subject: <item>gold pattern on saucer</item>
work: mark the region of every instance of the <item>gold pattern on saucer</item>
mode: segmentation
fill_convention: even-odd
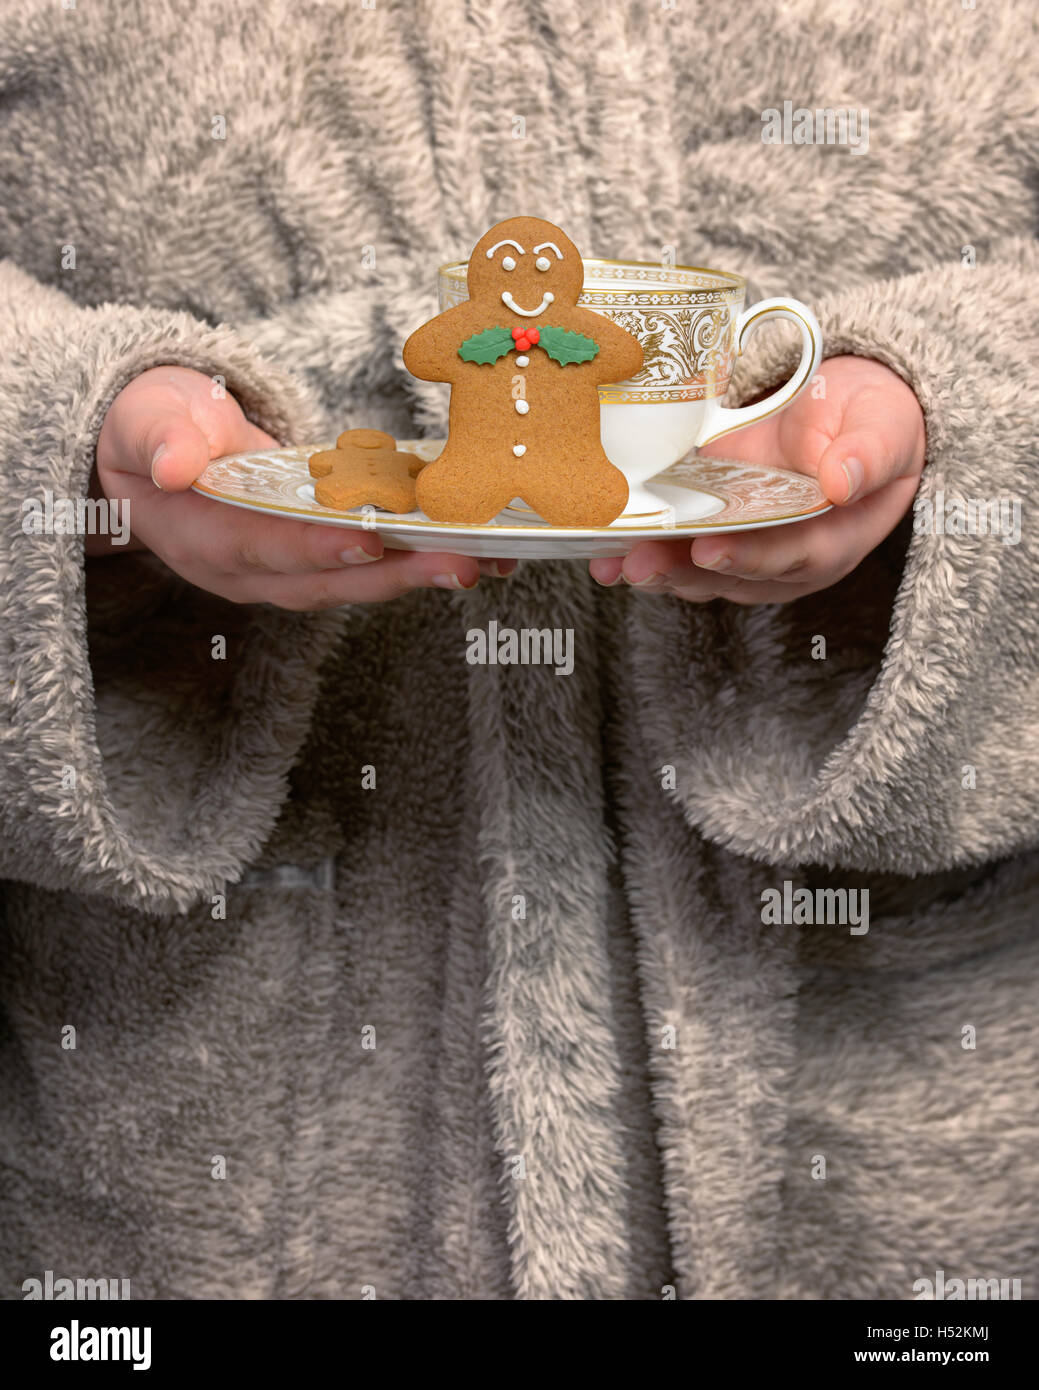
[[[624,520],[649,522],[660,519],[668,512],[667,504],[663,504],[652,511],[634,513],[624,512]],[[523,515],[535,519],[540,519],[533,509],[523,504],[514,503],[509,504],[504,510],[504,514],[511,515]],[[611,526],[611,531],[619,528]]]
[[[475,525],[433,522],[418,511],[398,516],[371,506],[338,513],[313,501],[313,484],[306,461],[322,446],[311,445],[237,454],[213,460],[192,487],[197,491],[221,501],[302,520],[331,522],[404,535],[420,531],[497,532],[506,535],[529,535],[533,529],[570,535],[589,534],[612,536],[629,532],[666,532],[670,528],[650,518],[643,524],[615,524],[598,532],[593,528],[552,528],[532,515],[531,521],[493,522]],[[813,477],[791,471],[695,455],[671,466],[648,482],[648,487],[666,486],[721,498],[725,506],[701,521],[679,522],[681,532],[767,524],[794,520],[828,510],[830,505]],[[398,448],[431,461],[444,449],[443,439],[398,442]]]

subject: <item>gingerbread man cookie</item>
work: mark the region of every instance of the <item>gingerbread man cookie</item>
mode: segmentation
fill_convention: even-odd
[[[424,467],[425,461],[410,453],[398,452],[393,437],[378,430],[352,429],[338,436],[335,449],[315,453],[308,460],[310,474],[317,480],[314,490],[316,500],[322,505],[338,510],[346,510],[368,504],[399,514],[415,510],[416,504],[414,476]]]
[[[460,523],[486,523],[517,496],[554,526],[605,527],[624,511],[628,494],[627,482],[601,448],[598,385],[626,380],[640,371],[644,355],[637,339],[600,314],[576,306],[584,278],[580,252],[558,227],[534,217],[515,217],[496,225],[479,240],[468,261],[469,300],[440,314],[411,335],[404,346],[404,363],[414,377],[451,383],[449,435],[444,451],[421,472],[416,488],[418,506],[433,520]]]

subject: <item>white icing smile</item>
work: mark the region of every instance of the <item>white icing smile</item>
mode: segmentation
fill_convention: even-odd
[[[535,317],[541,314],[554,300],[554,295],[550,292],[545,293],[540,304],[536,308],[528,310],[520,307],[514,302],[511,292],[502,292],[501,298],[504,304],[515,313],[527,317]]]

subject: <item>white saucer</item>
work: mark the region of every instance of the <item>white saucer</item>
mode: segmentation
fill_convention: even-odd
[[[193,486],[198,492],[233,506],[349,529],[378,531],[388,548],[444,552],[482,558],[602,558],[625,555],[640,541],[757,529],[802,521],[831,509],[814,478],[786,470],[693,455],[656,476],[648,486],[666,511],[646,518],[623,516],[606,529],[552,527],[533,514],[521,512],[519,500],[483,526],[433,522],[417,511],[398,516],[371,506],[338,513],[316,503],[307,462],[311,454],[333,445],[323,444],[304,449],[293,447],[225,456],[211,462]],[[432,461],[443,448],[444,440],[398,441],[398,448]]]

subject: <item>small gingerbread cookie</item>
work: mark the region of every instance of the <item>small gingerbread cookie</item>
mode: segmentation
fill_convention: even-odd
[[[413,511],[416,506],[415,478],[426,462],[413,454],[397,451],[393,437],[381,431],[366,429],[352,429],[338,436],[335,449],[317,452],[308,459],[310,475],[317,480],[314,490],[317,503],[335,510],[348,510],[364,505],[373,505],[397,514]]]
[[[555,225],[530,217],[516,217],[500,223],[484,234],[470,256],[467,275],[469,299],[437,316],[410,336],[403,351],[405,365],[416,378],[451,383],[449,437],[443,452],[422,471],[415,488],[419,507],[434,521],[485,524],[517,495],[554,526],[605,527],[625,510],[628,483],[602,450],[598,384],[625,381],[644,365],[640,341],[604,316],[576,304],[585,278],[580,252]]]

